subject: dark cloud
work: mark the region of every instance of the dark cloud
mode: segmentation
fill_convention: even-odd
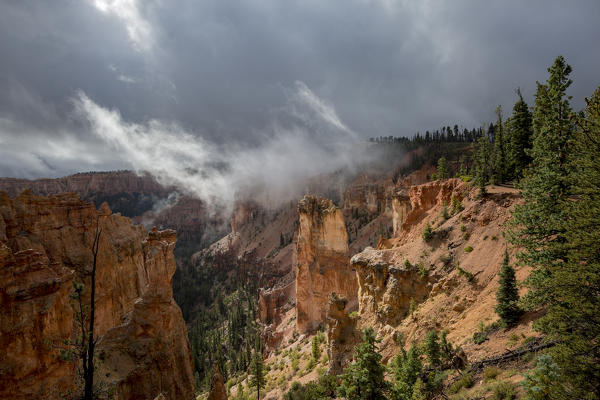
[[[235,143],[255,146],[275,135],[289,113],[290,98],[298,89],[296,82],[303,82],[315,96],[333,106],[340,121],[359,136],[405,135],[454,123],[475,127],[493,118],[493,108],[501,103],[508,111],[515,99],[514,89],[519,86],[531,103],[536,80],[545,81],[547,67],[559,53],[574,67],[572,91],[576,108],[600,83],[597,73],[600,63],[597,41],[600,36],[599,1],[474,1],[313,0],[295,1],[267,0],[174,0],[170,1],[114,0],[10,0],[0,3],[0,174],[16,176],[55,176],[86,169],[123,168],[132,164],[97,134],[73,110],[80,90],[97,106],[120,111],[120,122],[145,125],[153,119],[176,126],[215,145]]]

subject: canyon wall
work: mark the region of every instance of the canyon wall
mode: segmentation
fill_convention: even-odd
[[[357,306],[357,285],[355,272],[349,266],[348,238],[342,212],[328,199],[306,196],[298,203],[298,210],[300,222],[297,243],[296,296],[297,325],[299,333],[305,333],[313,331],[321,324],[325,323],[330,293],[334,292],[348,299],[348,309],[351,310]]]
[[[176,267],[173,254],[176,238],[175,231],[152,231],[148,233],[140,226],[133,226],[129,219],[112,213],[105,204],[98,211],[93,205],[82,201],[73,193],[42,197],[26,192],[13,199],[0,192],[0,347],[5,352],[0,361],[0,398],[25,399],[58,399],[74,387],[76,362],[64,356],[70,342],[78,337],[79,327],[74,320],[70,296],[73,281],[82,282],[88,289],[92,260],[92,246],[97,224],[101,229],[96,278],[95,336],[99,339],[96,352],[97,368],[96,381],[112,389],[116,399],[153,399],[161,393],[167,399],[190,399],[194,397],[191,353],[181,312],[172,297],[171,280]]]

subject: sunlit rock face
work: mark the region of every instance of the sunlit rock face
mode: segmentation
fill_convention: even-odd
[[[303,333],[314,331],[319,325],[325,324],[329,298],[330,293],[335,292],[348,299],[348,305],[349,309],[355,308],[357,303],[357,284],[355,272],[350,268],[349,261],[348,238],[342,212],[328,199],[306,196],[299,202],[298,209],[300,222],[297,245],[296,296],[297,322],[298,332]]]
[[[171,280],[176,267],[173,254],[176,238],[175,231],[152,231],[147,233],[143,227],[132,225],[129,219],[112,213],[106,204],[98,210],[91,204],[80,200],[75,193],[41,197],[26,192],[13,199],[0,192],[0,345],[4,353],[0,360],[0,398],[23,399],[60,399],[61,395],[74,390],[76,363],[57,357],[68,341],[77,338],[79,327],[74,320],[70,296],[73,281],[84,282],[88,289],[92,260],[92,246],[97,226],[101,229],[96,278],[95,335],[98,339],[96,354],[96,382],[104,382],[117,399],[153,399],[161,393],[167,398],[193,399],[192,359],[185,325],[181,312],[172,297]]]

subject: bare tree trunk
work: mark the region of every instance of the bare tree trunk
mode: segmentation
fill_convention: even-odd
[[[85,381],[84,398],[86,400],[93,400],[93,389],[94,367],[94,350],[95,344],[94,335],[95,303],[95,281],[96,275],[97,257],[99,246],[100,236],[102,231],[99,227],[99,217],[97,217],[95,234],[92,247],[93,261],[91,279],[90,312],[90,316],[87,349],[87,361],[85,355],[83,360],[84,366],[84,377]]]

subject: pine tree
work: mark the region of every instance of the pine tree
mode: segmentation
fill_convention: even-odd
[[[429,222],[427,222],[425,227],[422,233],[422,237],[425,242],[426,242],[430,241],[433,237],[433,231]]]
[[[532,146],[532,117],[527,104],[524,100],[519,89],[517,91],[519,98],[513,107],[513,112],[509,123],[510,131],[510,148],[509,160],[511,173],[511,178],[515,179],[519,179],[523,176],[523,172],[530,163],[532,159],[528,152]]]
[[[427,333],[424,345],[424,351],[428,358],[429,364],[432,367],[436,368],[441,364],[440,355],[440,348],[438,335],[435,330],[431,330]]]
[[[546,84],[538,84],[533,122],[534,128],[533,146],[531,150],[532,162],[520,185],[525,203],[515,207],[512,218],[509,222],[508,238],[510,242],[524,249],[517,256],[520,262],[533,267],[533,271],[525,282],[530,289],[525,298],[526,303],[531,307],[540,307],[555,299],[551,276],[553,271],[565,262],[566,256],[565,220],[567,220],[571,203],[568,199],[571,185],[568,159],[569,147],[572,142],[574,133],[573,124],[570,120],[571,112],[566,91],[571,82],[568,76],[572,68],[565,63],[564,57],[559,56],[548,70],[550,75]]]
[[[437,169],[435,176],[436,179],[439,180],[447,179],[450,176],[447,162],[445,157],[438,158]]]
[[[413,391],[413,387],[422,371],[422,363],[420,357],[420,351],[419,346],[413,345],[407,353],[402,349],[401,353],[397,355],[393,362],[393,368],[395,383],[394,393],[396,398],[403,399],[411,398]]]
[[[312,340],[312,356],[315,361],[318,361],[321,351],[319,345],[320,344],[319,337],[318,335],[315,335]]]
[[[502,109],[500,105],[496,108],[495,113],[497,114],[496,133],[495,132],[494,150],[493,180],[496,184],[504,182],[506,175],[507,166],[506,155],[506,146],[504,134],[504,127],[502,119]]]
[[[475,154],[474,176],[474,180],[480,191],[479,195],[482,197],[486,195],[486,189],[485,187],[488,183],[490,176],[489,172],[491,163],[491,144],[488,138],[484,135],[478,139],[477,150]]]
[[[265,375],[263,358],[261,352],[255,351],[252,355],[250,367],[249,371],[248,371],[250,379],[250,386],[255,387],[257,392],[257,399],[260,399],[260,389],[265,388]]]
[[[522,384],[525,391],[527,400],[554,400],[558,399],[560,395],[557,391],[556,382],[560,381],[559,368],[550,355],[546,354],[539,356],[535,369],[530,373],[525,375],[525,378]]]
[[[495,310],[500,317],[503,323],[507,326],[511,326],[518,322],[521,311],[518,304],[519,296],[514,268],[509,263],[509,256],[506,250],[500,274],[500,286],[497,292],[497,305]]]
[[[345,397],[349,400],[381,400],[387,398],[383,395],[388,389],[388,383],[384,380],[385,367],[381,363],[382,356],[378,353],[377,344],[382,340],[377,340],[373,328],[367,328],[363,333],[362,343],[356,347],[352,363],[347,367],[343,375],[341,376],[342,380],[339,390],[339,395]]]
[[[571,159],[573,166],[571,178],[573,185],[572,207],[569,216],[565,220],[567,247],[567,254],[564,261],[551,270],[551,281],[544,288],[552,291],[553,296],[548,299],[546,313],[536,324],[539,330],[558,342],[551,352],[554,360],[560,369],[562,386],[553,390],[559,390],[562,398],[573,398],[600,399],[600,352],[600,260],[600,89],[597,89],[591,99],[586,99],[587,105],[584,115],[577,119],[579,128]]]

